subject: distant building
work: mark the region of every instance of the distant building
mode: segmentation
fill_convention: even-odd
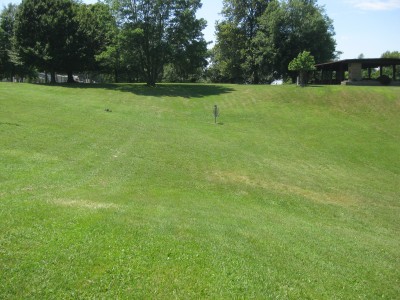
[[[372,70],[379,69],[380,77],[382,77],[383,67],[390,67],[392,71],[391,78],[391,84],[396,85],[400,85],[400,78],[396,78],[396,72],[400,66],[400,59],[394,58],[373,58],[371,59],[350,59],[330,62],[315,65],[316,71],[314,72],[314,76],[316,83],[327,84],[338,84],[361,85],[378,85],[380,81],[371,79]],[[363,77],[363,73],[368,75]],[[363,72],[363,70],[367,71]]]

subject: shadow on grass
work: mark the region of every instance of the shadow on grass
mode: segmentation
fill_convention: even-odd
[[[142,96],[165,97],[181,97],[190,99],[191,98],[198,98],[229,93],[234,91],[231,87],[221,85],[205,84],[159,84],[154,87],[150,87],[144,84],[128,84],[63,84],[51,85],[49,86],[80,89],[104,89],[131,93]]]

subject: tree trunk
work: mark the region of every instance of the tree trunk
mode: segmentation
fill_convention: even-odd
[[[255,69],[253,74],[254,74],[253,78],[254,82],[254,84],[259,84],[260,82],[259,76],[258,74],[258,70]]]
[[[119,81],[119,73],[117,67],[115,67],[114,70],[114,79],[115,83],[118,83]]]
[[[67,83],[75,83],[75,80],[74,80],[72,71],[68,71],[67,74],[68,76]]]
[[[154,87],[156,86],[156,75],[152,72],[148,72],[146,83],[147,83],[147,86]]]
[[[155,87],[156,86],[156,82],[154,80],[149,78],[147,81],[147,86],[151,87]]]
[[[55,84],[56,82],[56,75],[54,70],[52,70],[51,73],[51,81],[50,82],[51,84]]]
[[[119,82],[119,78],[120,62],[120,53],[118,47],[117,49],[116,56],[114,66],[114,77],[115,83],[118,83]]]
[[[307,85],[308,81],[308,72],[306,71],[300,71],[299,76],[299,80],[301,87],[305,87]]]

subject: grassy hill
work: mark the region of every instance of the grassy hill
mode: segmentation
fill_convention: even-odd
[[[332,86],[299,88],[292,86],[166,85],[150,88],[139,85],[98,85],[53,86],[0,83],[0,298],[38,299],[83,298],[182,298],[235,298],[394,299],[400,295],[400,89],[395,87],[352,87]],[[218,124],[214,124],[212,112],[215,103],[221,108]]]

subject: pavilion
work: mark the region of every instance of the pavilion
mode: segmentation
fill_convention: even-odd
[[[329,62],[315,65],[316,69],[314,76],[317,83],[328,84],[345,84],[368,85],[379,84],[376,80],[371,80],[371,75],[372,69],[377,69],[378,67],[380,71],[380,75],[382,77],[383,67],[392,67],[392,84],[396,85],[400,84],[400,78],[396,78],[396,68],[400,68],[400,58],[370,58],[368,59],[351,59]],[[362,74],[363,74],[362,70],[368,70],[368,78],[363,78]],[[348,72],[348,78],[346,78],[346,72]]]

